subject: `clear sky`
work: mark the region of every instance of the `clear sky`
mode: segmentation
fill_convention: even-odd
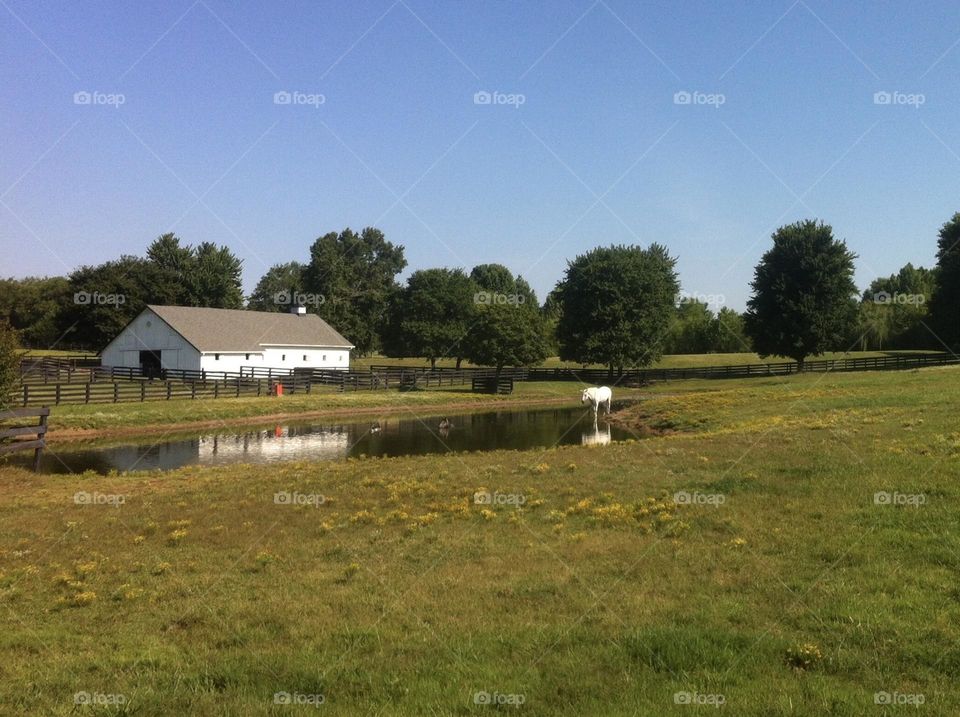
[[[770,0],[751,2],[629,2],[625,0],[252,2],[244,0],[169,0],[159,3],[0,1],[0,276],[64,274],[77,266],[142,252],[154,237],[172,230],[189,244],[207,240],[229,245],[244,261],[244,287],[249,292],[269,264],[305,258],[312,239],[329,231],[374,225],[406,249],[409,269],[501,262],[528,279],[542,298],[561,276],[567,260],[599,244],[661,242],[676,256],[684,291],[725,297],[731,307],[743,309],[752,272],[775,226],[806,217],[822,218],[859,254],[857,280],[861,286],[908,263],[932,265],[938,228],[960,207],[960,4],[953,2]]]

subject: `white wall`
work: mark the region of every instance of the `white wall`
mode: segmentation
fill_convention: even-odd
[[[218,360],[215,354],[203,354],[200,360],[200,367],[207,371],[216,371],[239,372],[241,368],[250,366],[286,370],[297,368],[321,368],[347,370],[349,366],[349,351],[345,349],[331,349],[275,346],[273,347],[264,347],[262,354],[251,353],[248,360],[246,354],[221,352]]]
[[[105,366],[139,367],[139,352],[143,350],[159,351],[163,368],[187,370],[198,370],[200,366],[200,355],[198,351],[150,310],[145,310],[124,329],[101,353],[101,363]]]

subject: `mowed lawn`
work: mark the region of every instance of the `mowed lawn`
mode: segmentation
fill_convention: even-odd
[[[739,381],[681,382],[655,387],[655,396],[618,417],[629,425],[655,425],[670,434],[602,447],[183,470],[127,476],[40,476],[0,468],[0,710],[3,714],[278,715],[295,713],[409,715],[506,714],[561,715],[781,715],[958,714],[960,654],[960,429],[955,418],[960,371],[952,368],[895,373],[823,374]],[[77,699],[113,704],[75,709]]]

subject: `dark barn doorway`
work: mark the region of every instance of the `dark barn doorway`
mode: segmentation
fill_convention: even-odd
[[[139,366],[145,377],[156,378],[161,376],[162,372],[160,353],[159,351],[143,350],[139,352]]]

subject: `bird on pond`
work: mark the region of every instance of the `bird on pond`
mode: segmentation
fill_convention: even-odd
[[[372,424],[370,430],[371,433],[379,433],[381,430],[381,426],[379,422],[375,422],[377,423]]]
[[[450,429],[454,427],[454,425],[448,418],[444,417],[439,424],[439,428],[442,432]]]

